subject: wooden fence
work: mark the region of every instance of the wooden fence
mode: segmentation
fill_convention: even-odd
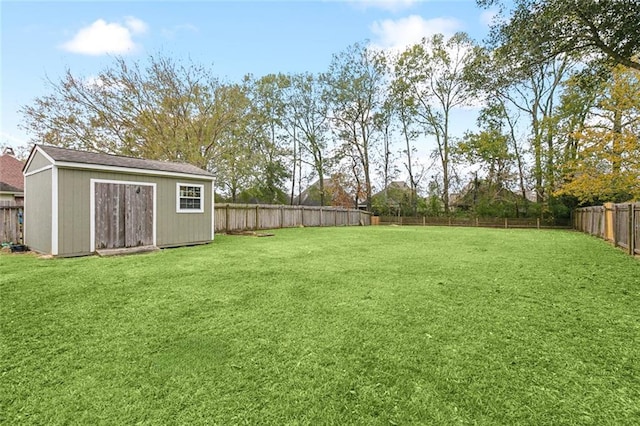
[[[0,205],[0,243],[22,243],[22,216],[23,208],[19,206],[6,206]]]
[[[546,228],[552,228],[571,229],[571,224],[570,220],[557,220],[534,218],[484,218],[480,217],[470,218],[442,217],[413,217],[391,216],[379,216],[379,224],[413,225],[430,226],[464,226],[471,227],[508,228],[535,228],[539,229]]]
[[[303,226],[307,227],[371,225],[371,213],[359,210],[330,207],[297,206],[275,205],[225,204],[215,204],[215,232],[226,232],[282,228]]]
[[[630,255],[640,254],[640,203],[630,203],[618,204],[608,203],[603,206],[586,207],[577,209],[574,215],[574,228],[581,231],[604,239],[612,242],[615,246],[624,248]]]

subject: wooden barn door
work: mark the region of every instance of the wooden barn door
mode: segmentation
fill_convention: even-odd
[[[146,185],[109,183],[95,183],[95,249],[101,249],[122,248],[153,245],[153,187]]]

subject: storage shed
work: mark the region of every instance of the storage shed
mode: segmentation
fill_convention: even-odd
[[[78,256],[91,254],[99,250],[138,248],[143,247],[170,247],[206,243],[214,240],[214,219],[213,174],[192,165],[86,152],[43,145],[34,145],[23,170],[25,179],[24,240],[31,250],[56,256]]]

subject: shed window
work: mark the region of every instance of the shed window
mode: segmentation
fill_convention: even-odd
[[[203,212],[204,198],[204,185],[198,185],[177,183],[177,212]]]

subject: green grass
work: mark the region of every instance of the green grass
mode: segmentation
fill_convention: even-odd
[[[213,244],[126,257],[42,260],[30,255],[0,255],[1,339],[0,392],[0,424],[420,424],[551,425],[574,424],[637,424],[640,418],[640,262],[597,239],[575,232],[446,228],[373,227],[276,230],[273,238],[218,236]]]

